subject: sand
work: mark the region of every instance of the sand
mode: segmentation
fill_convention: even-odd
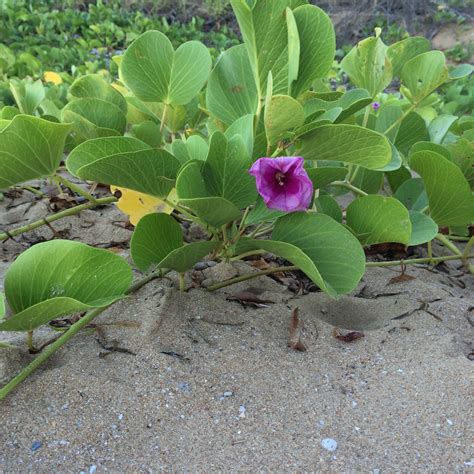
[[[211,293],[201,288],[182,293],[175,289],[176,278],[155,280],[128,299],[117,303],[97,320],[100,331],[87,330],[74,339],[0,404],[0,472],[87,472],[229,471],[420,472],[472,472],[474,468],[473,429],[473,372],[472,351],[474,314],[473,279],[460,271],[458,262],[445,267],[451,273],[416,267],[407,269],[415,280],[389,285],[390,279],[397,275],[396,269],[370,269],[354,294],[333,302],[319,292],[297,297],[272,279],[264,277]],[[56,228],[69,228],[70,236],[94,243],[128,241],[129,231],[108,224],[117,211],[105,209],[99,213],[85,213],[86,218],[95,220],[95,226],[85,232],[78,217],[63,221]],[[0,338],[19,347],[0,351],[0,378],[3,382],[30,360],[21,335],[1,333]],[[291,311],[297,306],[304,325],[302,340],[308,351],[300,352],[287,348]],[[262,308],[245,307],[227,298],[250,286],[263,291],[260,297],[276,302]],[[38,236],[51,237],[51,230],[45,229],[3,246],[3,259],[10,260]],[[364,337],[350,343],[335,339],[332,326],[321,318],[343,328],[370,326]],[[205,270],[201,278],[210,283],[221,275],[254,271],[246,265],[220,266]],[[53,334],[46,328],[37,335],[40,342]]]

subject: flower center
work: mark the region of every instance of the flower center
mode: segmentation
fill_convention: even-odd
[[[280,186],[284,186],[286,179],[286,175],[279,171],[275,173],[274,178],[278,185]]]

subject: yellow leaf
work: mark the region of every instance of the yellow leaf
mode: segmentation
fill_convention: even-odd
[[[111,192],[115,194],[117,190],[121,193],[121,197],[118,199],[117,206],[121,211],[129,216],[130,222],[132,225],[136,226],[140,219],[145,215],[156,212],[171,214],[173,210],[173,208],[162,200],[156,197],[128,189],[111,186]],[[177,201],[176,191],[173,189],[167,199],[173,203]]]
[[[44,81],[47,82],[54,83],[52,84],[58,85],[62,83],[63,81],[61,77],[58,73],[51,71],[46,71],[43,76]]]

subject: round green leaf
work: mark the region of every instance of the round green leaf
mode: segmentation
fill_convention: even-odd
[[[17,115],[10,122],[6,121],[6,126],[0,130],[0,189],[24,182],[33,179],[53,175],[56,171],[62,159],[65,140],[71,129],[70,124],[58,124],[35,117],[23,115]]]
[[[381,134],[368,129],[353,125],[348,125],[339,124],[335,125],[327,125],[321,126],[301,136],[297,144],[297,153],[308,160],[320,160],[341,161],[345,163],[358,165],[365,168],[374,169],[382,168],[390,162],[392,158],[392,150],[389,141]]]
[[[74,81],[69,90],[69,93],[75,98],[96,98],[113,104],[116,106],[125,114],[127,113],[127,103],[124,97],[116,89],[106,82],[102,76],[98,74],[90,74],[78,78]]]
[[[275,95],[268,101],[268,105],[265,107],[264,122],[268,143],[271,145],[275,144],[279,139],[283,138],[286,132],[303,124],[305,120],[305,115],[302,105],[296,100],[289,96],[283,95]]]
[[[367,90],[372,97],[374,97],[388,86],[392,79],[392,65],[386,54],[387,48],[379,36],[367,38],[359,42],[344,58],[341,63],[341,67],[348,75],[352,83],[357,87]]]
[[[206,96],[206,104],[209,111],[226,125],[230,125],[242,116],[255,114],[258,102],[257,89],[245,45],[240,45],[231,48],[221,55],[210,75],[207,87]]]
[[[342,217],[343,219],[342,211],[338,203],[334,197],[328,193],[324,191],[320,191],[319,197],[314,200],[314,203],[318,211],[323,214],[327,215],[333,218],[336,222],[342,223]]]
[[[387,50],[387,55],[392,64],[393,70],[393,75],[399,77],[404,66],[409,60],[418,55],[426,52],[430,50],[431,44],[429,40],[423,37],[417,36],[406,38],[389,46]]]
[[[163,149],[146,149],[139,151],[117,154],[103,157],[83,166],[77,170],[77,176],[83,179],[126,188],[154,196],[165,198],[174,186],[176,175],[180,167],[180,162],[172,155]]]
[[[403,203],[407,209],[415,211],[422,211],[428,204],[428,199],[423,182],[421,178],[410,178],[399,186],[394,195],[396,199]]]
[[[73,123],[74,130],[84,139],[96,138],[108,136],[120,135],[124,133],[127,125],[127,120],[125,115],[120,108],[113,104],[97,98],[86,98],[82,99],[76,99],[69,103],[62,109],[61,118],[63,122],[69,122]]]
[[[56,240],[35,245],[19,256],[8,270],[5,279],[5,294],[14,316],[0,324],[0,331],[22,331],[31,330],[56,318],[70,313],[109,305],[123,296],[132,279],[131,269],[123,258],[105,250],[93,248],[79,242]]]
[[[348,169],[344,167],[331,167],[327,166],[329,167],[310,168],[306,170],[310,179],[312,180],[315,189],[323,188],[329,185],[335,181],[339,181],[344,180],[348,173]]]
[[[365,268],[365,256],[362,248],[357,240],[350,231],[330,217],[322,214],[308,213],[293,213],[282,217],[277,220],[272,235],[272,240],[253,241],[257,247],[285,258],[300,268],[316,284],[324,291],[332,296],[349,293],[355,288],[363,275]]]
[[[238,208],[244,208],[255,202],[257,194],[255,179],[247,172],[251,165],[251,161],[248,155],[246,146],[241,136],[237,135],[229,140],[220,132],[215,132],[211,137],[207,159],[202,169],[202,173],[206,186],[207,191],[210,196],[222,197],[234,204]]]
[[[126,51],[121,62],[121,72],[122,78],[125,83],[139,99],[148,102],[162,102],[175,105],[184,105],[190,102],[201,90],[208,78],[211,67],[211,58],[208,50],[203,44],[196,41],[192,41],[182,44],[175,52],[167,36],[157,31],[147,31],[135,40]]]
[[[158,268],[172,269],[179,272],[183,272],[193,267],[193,265],[199,261],[218,246],[219,242],[213,241],[199,242],[183,245],[182,229],[172,216],[165,214],[149,214],[142,218],[137,225],[131,240],[131,255],[134,262],[140,270],[147,271],[153,264]]]
[[[440,226],[460,226],[470,224],[474,221],[474,199],[468,182],[459,167],[442,156],[434,152],[428,151],[420,151],[413,154],[410,159],[409,166],[422,177],[428,197],[429,203],[430,214],[433,220]]]
[[[102,158],[113,155],[143,150],[151,148],[147,144],[137,139],[130,137],[106,137],[88,140],[75,148],[69,155],[66,161],[66,165],[70,173],[76,176],[80,168]]]
[[[412,103],[417,104],[443,84],[449,79],[449,73],[446,65],[444,53],[438,51],[430,51],[414,57],[404,65],[401,74],[401,79],[404,86],[408,89],[409,93],[408,98]]]
[[[429,242],[435,238],[438,233],[438,225],[428,216],[418,211],[409,211],[410,218],[412,225],[412,232],[408,246],[413,246],[420,245],[424,243]]]
[[[408,211],[403,204],[394,198],[377,195],[370,195],[358,198],[351,203],[347,208],[346,219],[347,225],[352,229],[362,245],[366,246],[379,243],[396,242],[407,245],[410,240],[412,229]]]

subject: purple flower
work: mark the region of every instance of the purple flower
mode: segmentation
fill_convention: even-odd
[[[301,157],[285,157],[269,158],[265,157],[257,160],[252,166],[249,173],[255,176],[257,189],[268,208],[288,212],[301,211],[305,210],[309,207],[313,193],[313,184],[303,166],[305,160]]]
[[[379,109],[380,107],[380,103],[378,102],[373,102],[372,105],[373,110],[375,111]]]

